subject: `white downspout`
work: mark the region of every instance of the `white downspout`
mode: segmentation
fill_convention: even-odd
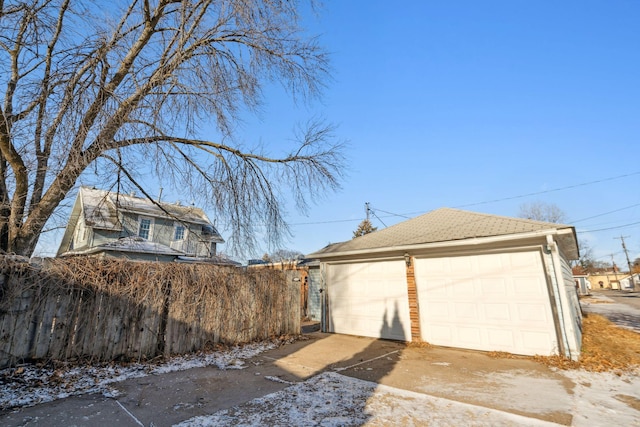
[[[320,287],[319,291],[321,294],[321,332],[325,333],[328,332],[327,317],[327,309],[328,311],[327,302],[327,293],[326,270],[326,263],[322,262],[320,264]]]
[[[564,281],[560,267],[560,263],[558,259],[557,248],[556,244],[551,235],[546,235],[547,247],[551,260],[550,267],[552,271],[552,284],[554,287],[555,300],[560,324],[561,337],[563,344],[565,357],[571,358],[571,348],[569,344],[566,328],[564,304],[563,303],[564,289],[561,290],[560,285],[564,283]]]

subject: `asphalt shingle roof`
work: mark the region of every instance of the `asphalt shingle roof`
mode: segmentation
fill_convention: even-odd
[[[546,230],[571,228],[570,225],[561,224],[473,212],[449,208],[441,208],[384,229],[345,242],[332,244],[308,256],[343,252],[431,243],[460,240],[475,238],[506,235]]]

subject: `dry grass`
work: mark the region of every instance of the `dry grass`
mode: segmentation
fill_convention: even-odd
[[[513,359],[526,358],[526,356],[521,356],[506,352],[502,351],[492,351],[487,353],[489,357],[497,359]]]
[[[587,314],[583,319],[583,339],[581,356],[579,361],[572,361],[559,356],[546,357],[540,356],[533,357],[535,360],[544,364],[562,369],[575,369],[580,368],[593,372],[616,371],[625,371],[640,367],[640,334],[617,326],[602,316],[594,314]]]
[[[434,346],[433,345],[425,341],[411,341],[406,344],[407,347],[412,348],[431,348]]]

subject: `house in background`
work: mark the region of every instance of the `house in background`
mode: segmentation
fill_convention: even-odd
[[[442,208],[384,229],[341,243],[332,244],[306,257],[320,261],[319,281],[323,300],[323,331],[406,341],[423,341],[436,345],[490,351],[501,351],[526,355],[561,355],[577,359],[580,355],[582,320],[576,289],[569,262],[579,257],[575,228],[566,225]]]
[[[582,274],[572,274],[576,285],[576,289],[580,295],[589,295],[591,288],[591,283],[588,275]]]
[[[88,255],[150,261],[218,261],[216,254],[216,245],[225,242],[202,209],[192,206],[184,206],[178,203],[154,202],[144,198],[96,189],[82,186],[79,190],[57,256]]]
[[[617,271],[615,267],[613,271],[605,271],[593,273],[589,274],[589,280],[593,290],[601,289],[607,289],[620,290],[620,279],[626,276],[624,273]]]
[[[630,291],[634,291],[640,287],[640,273],[628,274],[629,273],[622,275],[620,282],[620,286],[621,290]]]

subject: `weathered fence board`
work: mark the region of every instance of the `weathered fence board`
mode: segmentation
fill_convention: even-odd
[[[49,359],[65,360],[66,356],[66,348],[69,341],[69,336],[73,326],[73,316],[76,299],[73,290],[68,290],[60,293],[58,303],[56,309],[56,314],[51,325],[52,333],[50,347],[48,354]]]
[[[94,260],[87,259],[53,260],[39,268],[0,257],[0,367],[10,366],[29,359],[71,360],[79,358],[97,361],[107,361],[121,358],[138,361],[157,356],[190,352],[217,342],[232,344],[251,341],[281,334],[298,334],[300,329],[299,286],[277,271],[244,271],[240,269],[207,265],[190,265]]]
[[[46,358],[51,339],[51,327],[56,311],[59,295],[57,292],[53,292],[53,290],[48,290],[44,296],[43,300],[39,307],[36,310],[42,313],[38,327],[38,333],[33,351],[31,355],[32,358],[37,359]]]

